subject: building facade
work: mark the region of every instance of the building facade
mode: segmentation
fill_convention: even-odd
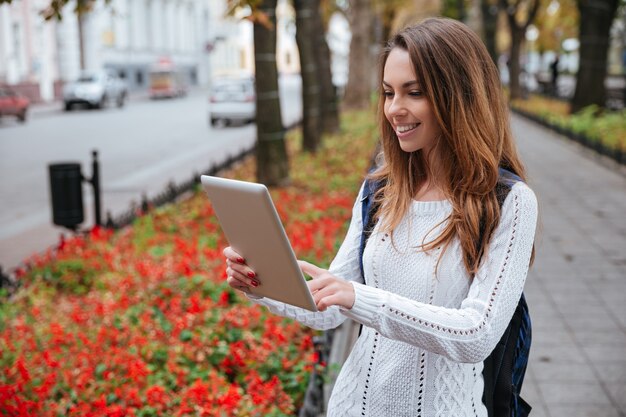
[[[63,19],[59,21],[45,21],[40,12],[49,4],[49,0],[15,0],[10,4],[0,5],[0,83],[11,85],[35,101],[49,101],[59,97],[62,84],[77,78],[82,69],[91,70],[106,68],[113,70],[126,80],[130,91],[148,90],[150,69],[160,62],[166,61],[174,64],[182,73],[190,85],[207,85],[215,71],[232,71],[244,67],[245,22],[225,17],[225,0],[126,0],[96,1],[94,9],[82,17],[83,52],[81,58],[79,20],[73,10],[74,5],[70,2],[63,11]]]
[[[47,6],[47,0],[20,0],[0,6],[0,83],[18,86],[21,91],[33,99],[51,100],[58,88],[57,81],[60,77],[57,61],[58,52],[56,40],[56,22],[45,22],[39,13]]]

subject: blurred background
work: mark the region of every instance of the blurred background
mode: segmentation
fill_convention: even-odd
[[[625,1],[523,0],[312,0],[308,1],[162,0],[0,0],[0,150],[4,160],[0,167],[2,205],[0,209],[0,265],[11,269],[29,254],[57,241],[61,229],[51,226],[48,164],[66,162],[93,164],[92,150],[97,150],[101,170],[102,214],[95,220],[89,209],[86,221],[114,222],[114,218],[146,201],[172,183],[179,182],[233,154],[263,142],[262,132],[276,131],[302,121],[309,150],[314,150],[320,134],[337,128],[339,108],[367,108],[375,88],[377,55],[385,40],[398,29],[428,16],[443,15],[464,21],[481,35],[500,70],[503,84],[513,101],[537,94],[556,99],[547,109],[569,104],[566,114],[594,105],[616,111],[624,107],[626,44],[626,12]],[[287,171],[260,168],[259,181],[278,184]],[[330,115],[320,129],[312,107]],[[272,68],[255,72],[269,54]],[[319,89],[319,94],[301,88],[303,83]],[[314,70],[302,74],[303,62]],[[268,159],[264,166],[282,166]],[[90,192],[85,200],[89,203],[95,198]],[[258,116],[255,107],[264,100]]]

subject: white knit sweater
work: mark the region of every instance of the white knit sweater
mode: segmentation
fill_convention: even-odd
[[[363,330],[337,379],[328,407],[328,417],[395,417],[406,416],[441,417],[488,416],[482,401],[483,387],[482,362],[490,353],[508,325],[523,289],[534,239],[537,216],[537,203],[533,192],[524,183],[518,182],[512,188],[502,208],[501,221],[490,242],[488,253],[476,277],[472,280],[464,268],[460,244],[456,239],[445,252],[435,275],[435,268],[441,249],[426,254],[416,248],[431,229],[447,218],[452,210],[448,201],[412,202],[410,210],[394,232],[393,239],[375,229],[367,243],[363,258],[365,283],[361,279],[359,263],[359,248],[362,225],[360,195],[354,206],[352,220],[345,240],[330,267],[330,272],[353,283],[356,295],[354,307],[350,311],[335,307],[315,313],[268,299],[253,300],[270,308],[274,313],[293,318],[315,329],[328,329],[336,327],[348,317],[364,325]]]

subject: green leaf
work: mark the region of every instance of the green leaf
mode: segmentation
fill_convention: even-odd
[[[101,363],[97,365],[95,370],[95,374],[98,379],[102,379],[103,373],[106,371],[107,367],[104,363]]]
[[[148,252],[153,258],[157,259],[162,258],[162,257],[171,253],[173,249],[173,245],[163,245],[161,246],[154,246],[149,249]]]
[[[153,316],[155,319],[159,324],[164,332],[169,334],[171,331],[173,327],[172,325],[167,319],[163,313],[157,306],[153,306]]]
[[[179,338],[182,342],[188,342],[188,341],[192,340],[193,336],[192,332],[190,330],[186,329],[185,329],[180,333]]]

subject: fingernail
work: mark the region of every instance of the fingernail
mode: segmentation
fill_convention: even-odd
[[[251,281],[252,286],[257,287],[261,284],[258,281],[254,280]]]
[[[254,278],[256,276],[255,272],[251,271],[248,271],[247,274],[250,278]]]
[[[238,257],[237,260],[238,263],[244,263],[244,259],[242,257]]]

